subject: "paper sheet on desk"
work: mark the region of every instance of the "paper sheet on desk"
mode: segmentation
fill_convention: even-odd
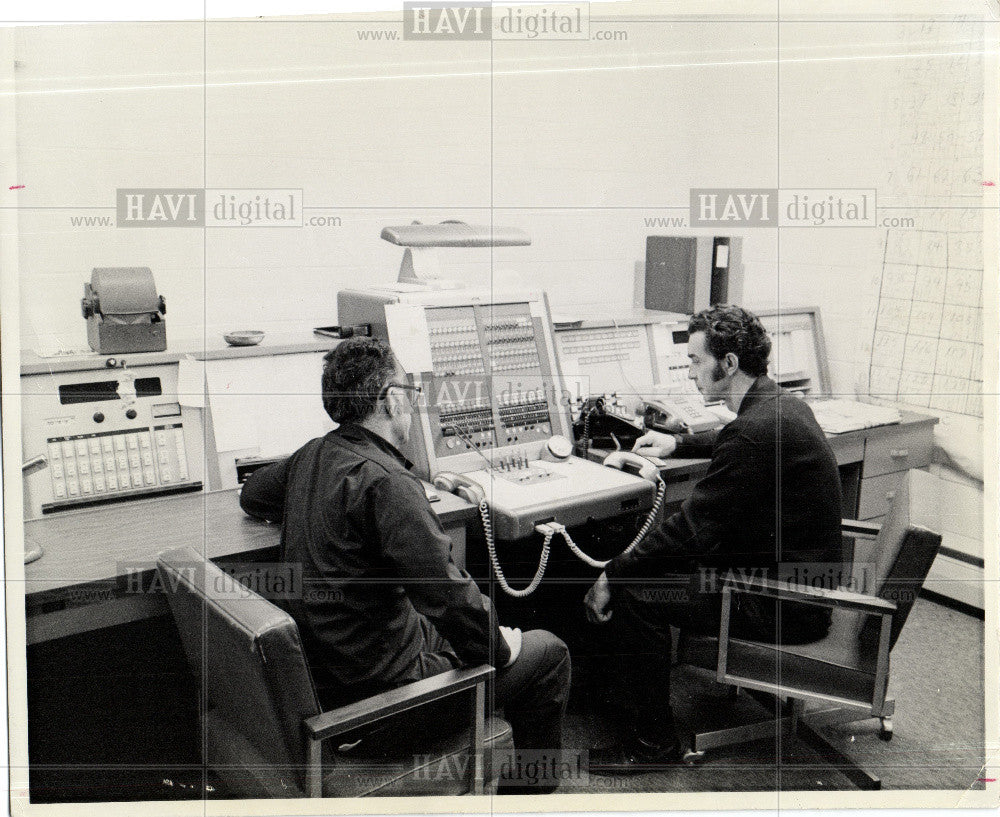
[[[261,457],[289,454],[314,437],[321,436],[334,427],[323,409],[321,395],[322,354],[297,354],[280,356],[208,361],[205,366],[217,451],[257,448]]]

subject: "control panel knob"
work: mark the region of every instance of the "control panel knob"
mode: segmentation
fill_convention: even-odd
[[[131,420],[136,419],[137,415],[137,411],[133,408],[131,408],[126,410],[125,414],[127,418]]]
[[[93,417],[94,423],[101,423],[105,420],[105,415],[99,411],[94,413]]]
[[[549,453],[555,458],[561,460],[568,458],[572,454],[573,446],[569,439],[561,435],[554,435],[547,440],[546,447]]]

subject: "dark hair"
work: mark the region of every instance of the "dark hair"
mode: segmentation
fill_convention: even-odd
[[[735,305],[716,305],[693,316],[690,320],[688,328],[689,335],[699,331],[705,333],[707,349],[719,361],[729,353],[735,354],[739,362],[739,368],[747,374],[756,377],[766,375],[771,345],[770,337],[758,318],[749,311]]]
[[[324,409],[335,422],[342,424],[363,421],[373,413],[383,388],[392,378],[396,370],[396,361],[389,345],[381,340],[365,337],[354,337],[343,341],[324,356],[324,368],[322,378],[322,393]]]

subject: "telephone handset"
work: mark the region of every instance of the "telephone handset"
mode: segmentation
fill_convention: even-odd
[[[647,428],[672,433],[683,430],[689,433],[697,433],[714,429],[722,425],[722,421],[718,415],[708,410],[704,405],[700,396],[683,394],[671,394],[643,401],[645,424]]]
[[[627,465],[633,466],[638,472],[639,476],[656,484],[658,480],[659,466],[665,464],[663,460],[643,456],[633,452],[618,451],[612,453],[603,460],[603,465],[624,470]]]
[[[485,492],[481,485],[465,476],[451,472],[440,472],[433,477],[432,482],[435,487],[456,495],[477,506],[485,500]]]

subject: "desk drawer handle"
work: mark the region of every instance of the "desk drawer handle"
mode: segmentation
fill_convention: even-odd
[[[908,449],[891,449],[890,452],[890,457],[900,459],[908,457],[909,453]]]

